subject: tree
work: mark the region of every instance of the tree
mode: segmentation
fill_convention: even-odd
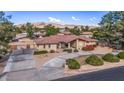
[[[34,34],[34,28],[32,24],[28,22],[27,24],[26,22],[26,31],[27,35],[29,38],[33,38]]]
[[[59,34],[59,28],[55,28],[55,27],[51,25],[48,25],[44,27],[45,31],[46,31],[46,35],[44,36],[56,35],[58,32]]]
[[[40,31],[44,29],[42,28],[40,28],[35,26],[34,28],[34,32],[42,32]]]
[[[26,25],[22,24],[24,25],[21,25],[21,27],[19,27],[21,31],[22,32],[26,32]]]
[[[65,31],[68,32],[69,32],[70,29],[67,27],[65,27]]]
[[[85,26],[85,31],[89,32],[87,31],[89,31],[89,26]]]
[[[81,26],[81,31],[84,32],[85,30],[85,26]]]
[[[98,32],[97,33],[97,38],[101,41],[105,41],[103,42],[107,44],[105,45],[116,48],[120,48],[121,44],[120,40],[122,37],[117,33],[120,32],[123,34],[124,30],[124,12],[118,11],[113,11],[115,12],[110,12],[104,15],[102,18],[101,22],[99,23],[100,27],[100,31]]]
[[[81,31],[76,25],[74,28],[70,29],[70,32],[75,35],[80,35]]]
[[[1,55],[5,55],[8,51],[9,45],[8,47],[9,42],[11,42],[16,33],[15,30],[15,28],[12,22],[10,21],[11,17],[12,16],[6,16],[4,12],[1,11],[0,14],[0,53]]]

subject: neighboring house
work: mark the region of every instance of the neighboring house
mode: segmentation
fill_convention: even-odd
[[[80,36],[87,38],[92,38],[93,34],[92,32],[82,32]]]
[[[23,32],[25,33],[20,33],[16,35],[13,39],[13,41],[16,41],[22,38],[26,38],[27,37],[27,33]],[[40,32],[35,32],[33,33],[35,37],[44,36],[45,34],[45,32],[41,31],[43,32],[38,31]]]
[[[96,45],[97,41],[98,40],[87,38],[86,38],[74,35],[54,35],[52,36],[39,38],[34,40],[37,46],[37,48],[39,51],[43,50],[47,50],[48,51],[53,50],[57,51],[58,49],[73,48],[77,49],[81,49],[86,46],[89,45]]]
[[[17,40],[15,41],[17,42],[13,42],[9,43],[10,47],[11,50],[20,49],[21,49],[24,48],[22,49],[29,48],[35,48],[36,47],[35,43],[32,39],[26,38],[21,38]]]
[[[26,38],[27,37],[27,33],[19,33],[21,34],[16,34],[16,35],[13,39],[13,41],[18,41],[18,39],[22,38]]]

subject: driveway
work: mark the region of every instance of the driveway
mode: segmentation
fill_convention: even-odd
[[[72,53],[67,53],[65,52],[58,56],[54,58],[53,58],[50,60],[46,62],[45,63],[41,68],[39,72],[40,76],[40,80],[51,80],[64,77],[65,76],[64,71],[64,65],[66,61],[66,59],[77,57],[83,55],[89,55],[93,54],[89,52],[84,52],[80,51],[82,52]]]

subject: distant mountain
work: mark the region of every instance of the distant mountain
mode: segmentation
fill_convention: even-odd
[[[40,28],[44,28],[44,26],[49,25],[51,25],[59,28],[63,28],[67,27],[70,28],[74,28],[75,26],[79,26],[77,27],[81,28],[81,26],[87,26],[85,25],[81,25],[67,24],[62,24],[56,23],[52,23],[48,22],[50,23],[40,22],[36,22],[31,24],[33,25]],[[90,29],[98,27],[96,26],[89,26]],[[24,24],[20,24],[16,26],[20,27],[22,25],[26,25]]]

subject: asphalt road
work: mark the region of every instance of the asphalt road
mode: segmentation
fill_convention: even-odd
[[[120,66],[122,67],[118,67],[104,70],[97,71],[84,74],[77,75],[68,77],[66,77],[54,80],[55,81],[123,81],[124,79],[124,66]]]

